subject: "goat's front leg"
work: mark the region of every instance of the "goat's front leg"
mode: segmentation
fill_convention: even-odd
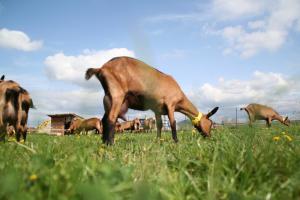
[[[178,141],[176,127],[176,121],[174,115],[174,109],[172,108],[168,108],[168,117],[169,119],[172,132],[172,137],[175,143],[179,142]]]
[[[161,115],[157,113],[155,113],[156,122],[157,130],[157,138],[160,138],[161,137],[162,123]]]
[[[271,117],[268,117],[266,120],[266,124],[269,129],[271,127],[271,123],[272,121]]]

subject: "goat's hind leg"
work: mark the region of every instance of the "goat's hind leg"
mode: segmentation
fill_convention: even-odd
[[[266,124],[269,129],[271,126],[272,119],[269,117],[266,119]]]
[[[254,117],[252,115],[248,114],[249,120],[249,127],[253,127],[253,124],[255,121]]]
[[[106,112],[103,123],[103,126],[105,123],[105,127],[103,135],[103,142],[107,143],[105,144],[110,144],[110,145],[114,143],[114,139],[115,125],[116,121],[122,105],[124,96],[118,96],[116,97],[111,97],[111,106],[109,110],[107,111]]]

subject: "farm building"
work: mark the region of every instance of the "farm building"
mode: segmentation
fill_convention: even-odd
[[[64,135],[66,130],[69,129],[71,121],[75,118],[79,118],[83,119],[84,118],[80,116],[73,113],[67,113],[65,114],[52,114],[48,115],[51,119],[51,130],[50,132],[51,134]]]

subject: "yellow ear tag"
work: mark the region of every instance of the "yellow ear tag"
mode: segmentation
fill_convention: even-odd
[[[200,121],[203,115],[200,111],[198,115],[198,116],[193,119],[192,122],[193,125],[197,125]]]

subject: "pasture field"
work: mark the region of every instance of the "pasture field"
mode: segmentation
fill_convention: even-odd
[[[99,135],[69,136],[58,137],[41,134],[29,136],[25,146],[12,142],[0,143],[0,199],[144,199],[262,199],[300,199],[300,125],[293,125],[288,127],[275,124],[269,129],[259,126],[252,127],[244,126],[236,128],[219,128],[213,131],[211,138],[206,139],[189,131],[178,131],[179,143],[175,144],[171,138],[171,133],[163,133],[160,140],[156,140],[156,134],[117,134],[115,146],[108,146],[102,145]]]

